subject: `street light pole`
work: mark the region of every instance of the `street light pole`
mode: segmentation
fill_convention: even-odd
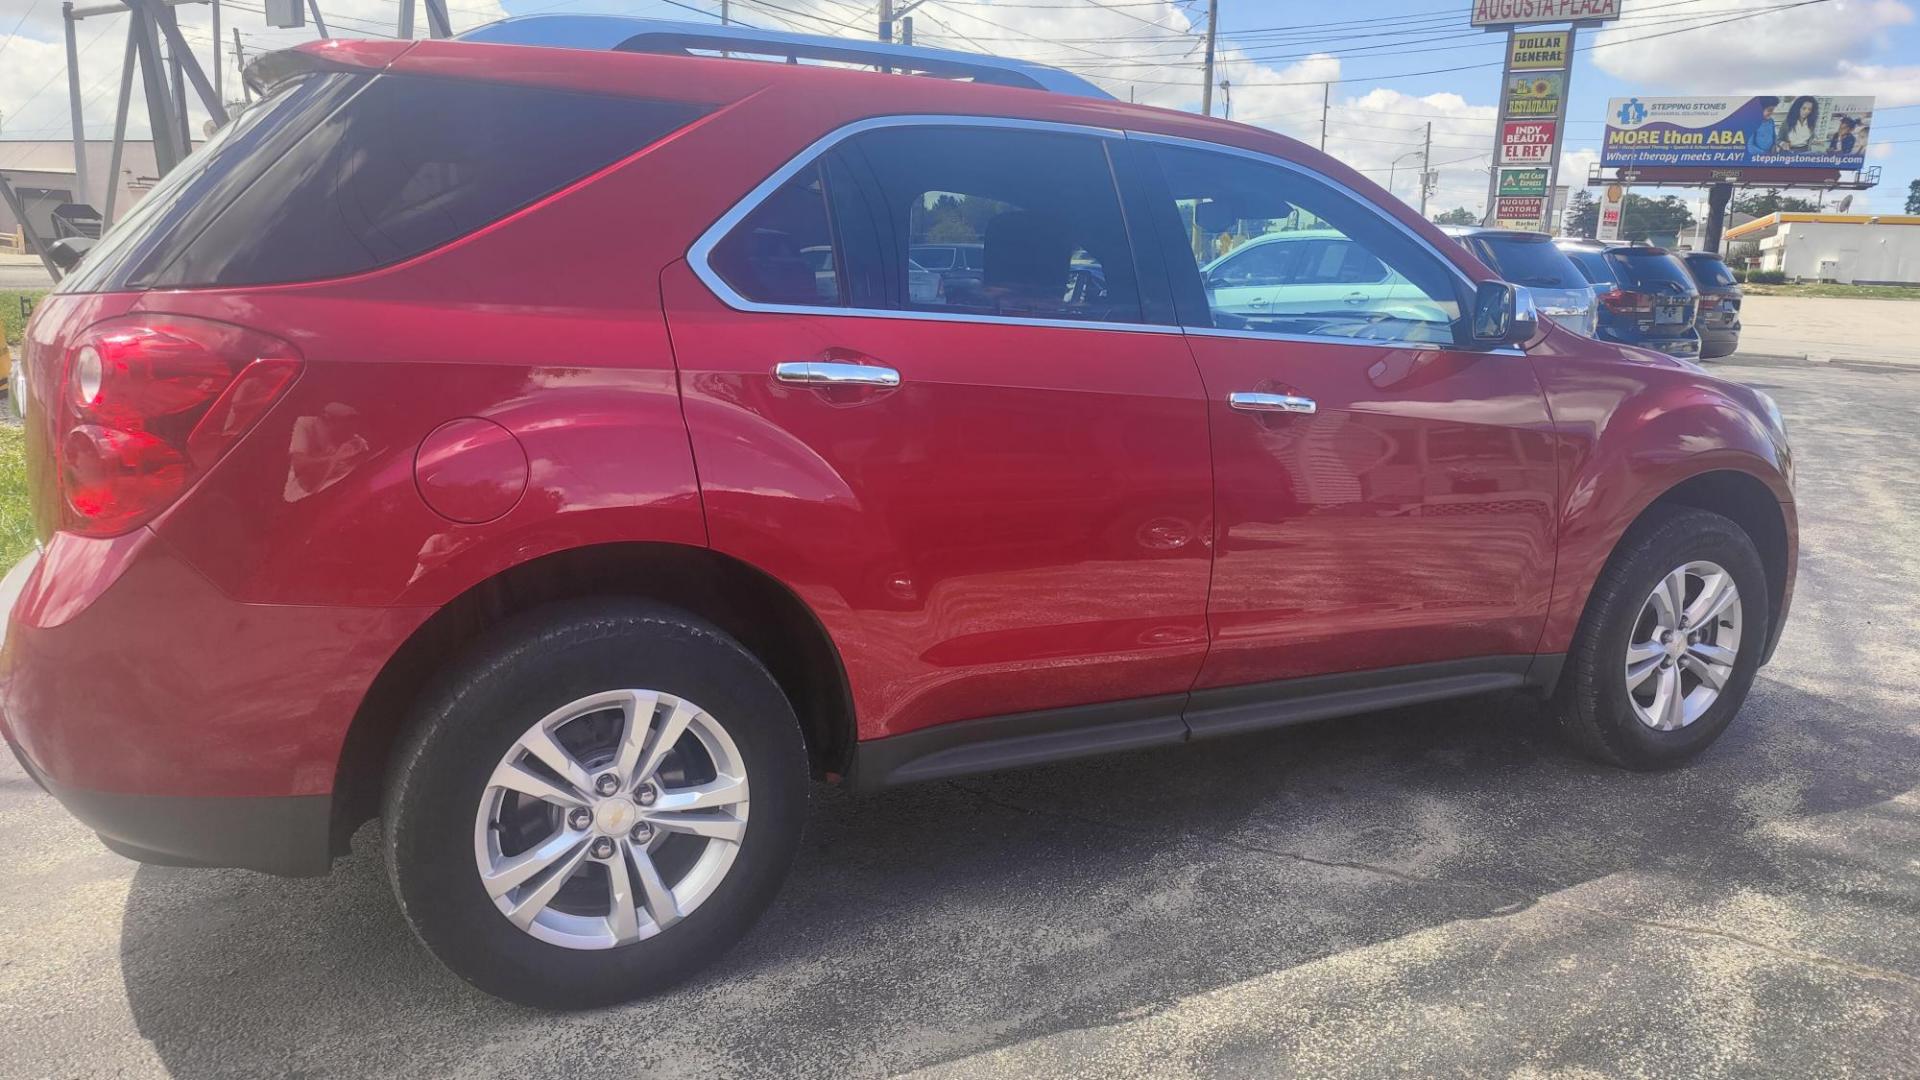
[[[1411,150],[1397,157],[1390,165],[1388,191],[1392,194],[1397,174],[1397,167],[1400,162],[1416,155],[1424,154],[1423,150]]]

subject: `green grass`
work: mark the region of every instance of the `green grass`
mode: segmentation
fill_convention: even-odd
[[[1746,295],[1806,297],[1920,300],[1920,287],[1808,283],[1772,285],[1760,284],[1746,284],[1742,286]]]
[[[33,547],[34,531],[29,506],[24,464],[24,437],[22,428],[13,424],[0,425],[0,570],[12,566]]]
[[[0,325],[4,325],[4,340],[10,344],[20,342],[25,326],[25,319],[21,313],[20,299],[25,296],[33,303],[45,295],[47,290],[36,289],[34,290],[0,290]]]

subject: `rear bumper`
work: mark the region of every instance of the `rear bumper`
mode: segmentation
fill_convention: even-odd
[[[1704,328],[1700,329],[1701,343],[1700,354],[1702,358],[1715,358],[1731,354],[1737,350],[1740,333],[1739,326]]]
[[[183,561],[156,534],[142,530],[113,540],[87,540],[60,534],[8,575],[0,594],[7,616],[0,656],[0,727],[32,776],[112,847],[135,858],[177,864],[239,866],[286,874],[323,873],[337,845],[328,825],[342,747],[366,691],[385,662],[426,615],[418,609],[366,609],[247,604],[229,598]]]
[[[238,798],[201,798],[118,794],[84,790],[50,781],[16,745],[14,754],[28,774],[82,824],[96,831],[104,844],[116,853],[141,862],[168,866],[237,867],[286,876],[312,876],[327,873],[333,853],[330,796]]]

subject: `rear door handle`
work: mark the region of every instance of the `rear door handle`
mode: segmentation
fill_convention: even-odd
[[[1300,414],[1313,414],[1317,412],[1317,404],[1313,399],[1295,395],[1255,392],[1234,392],[1229,394],[1228,401],[1231,408],[1242,411],[1257,412],[1278,412]]]
[[[775,365],[774,374],[777,381],[788,384],[814,386],[850,386],[897,387],[902,381],[897,370],[883,366],[814,361],[810,362],[783,362]]]

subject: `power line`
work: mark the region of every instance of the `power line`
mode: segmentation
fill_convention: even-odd
[[[1245,82],[1236,80],[1236,86],[1264,88],[1299,86],[1316,86],[1367,81],[1379,81],[1502,67],[1505,61],[1495,61],[1408,72],[1344,76],[1338,78],[1264,82]],[[1778,12],[1828,2],[1832,0],[1800,0],[1796,2],[1712,22],[1628,38],[1579,46],[1576,52],[1590,52],[1596,49],[1631,44],[1727,24]],[[1154,85],[1187,86],[1185,81],[1132,79],[1122,76],[1108,76],[1115,81],[1129,81]]]

